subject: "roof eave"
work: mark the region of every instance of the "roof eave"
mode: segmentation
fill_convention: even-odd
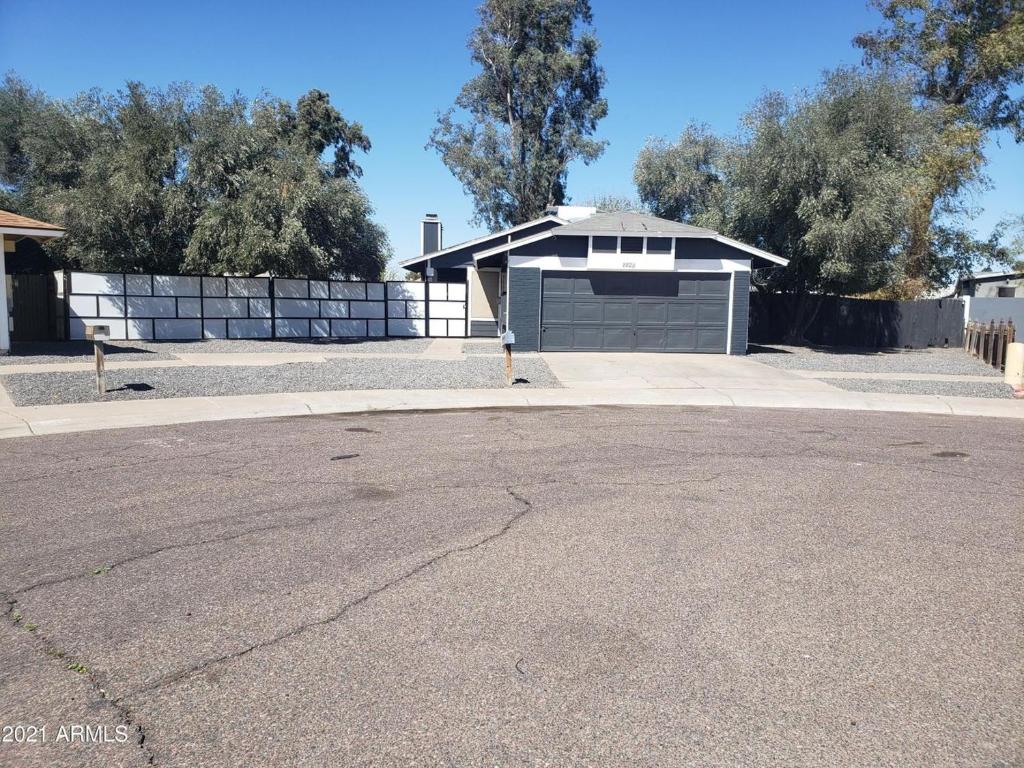
[[[781,266],[788,266],[789,260],[784,258],[747,244],[720,234],[715,233],[712,237],[712,239],[768,261]]]
[[[551,230],[508,242],[473,254],[474,263],[478,263],[482,259],[509,251],[514,248],[542,241],[542,240],[562,234],[561,228],[556,228]]]
[[[564,225],[570,223],[553,214],[541,217],[507,229],[462,242],[444,249],[404,260],[399,262],[399,266],[405,268],[470,247],[475,244],[491,239],[516,232],[529,227],[551,221]]]
[[[2,226],[0,229],[0,234],[43,239],[54,239],[62,237],[66,234],[66,230],[45,228],[23,227],[12,227]]]

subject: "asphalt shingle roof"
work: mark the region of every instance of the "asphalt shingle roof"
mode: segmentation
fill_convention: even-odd
[[[664,219],[646,214],[631,212],[611,212],[597,214],[560,227],[557,231],[559,235],[576,233],[580,234],[602,232],[606,232],[610,234],[663,235],[693,236],[698,235],[715,235],[715,231]]]
[[[50,230],[60,232],[64,232],[63,228],[55,225],[26,217],[7,211],[0,210],[0,227],[11,227],[37,229]]]

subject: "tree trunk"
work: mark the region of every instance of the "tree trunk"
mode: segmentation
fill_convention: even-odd
[[[928,272],[931,250],[931,227],[932,213],[938,196],[929,190],[920,192],[914,201],[910,212],[909,241],[905,257],[903,285],[900,292],[903,298],[913,299],[921,295],[928,287]]]

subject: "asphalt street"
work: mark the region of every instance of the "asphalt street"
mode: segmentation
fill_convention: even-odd
[[[1016,766],[1024,763],[1024,550],[1023,431],[1018,422],[907,414],[649,407],[366,414],[197,424],[0,441],[0,587],[7,611],[0,625],[0,726],[46,727],[45,743],[0,743],[1,766],[321,766],[370,765],[531,766]],[[68,744],[68,725],[92,729]]]

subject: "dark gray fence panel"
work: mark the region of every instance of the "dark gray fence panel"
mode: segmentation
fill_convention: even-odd
[[[804,317],[813,317],[803,334],[803,341],[824,346],[878,348],[925,348],[931,346],[959,346],[963,343],[964,307],[961,299],[943,299],[912,301],[867,300],[824,296],[804,296],[752,293],[750,305],[750,342],[757,344],[784,343],[799,321],[800,302],[804,301]]]

